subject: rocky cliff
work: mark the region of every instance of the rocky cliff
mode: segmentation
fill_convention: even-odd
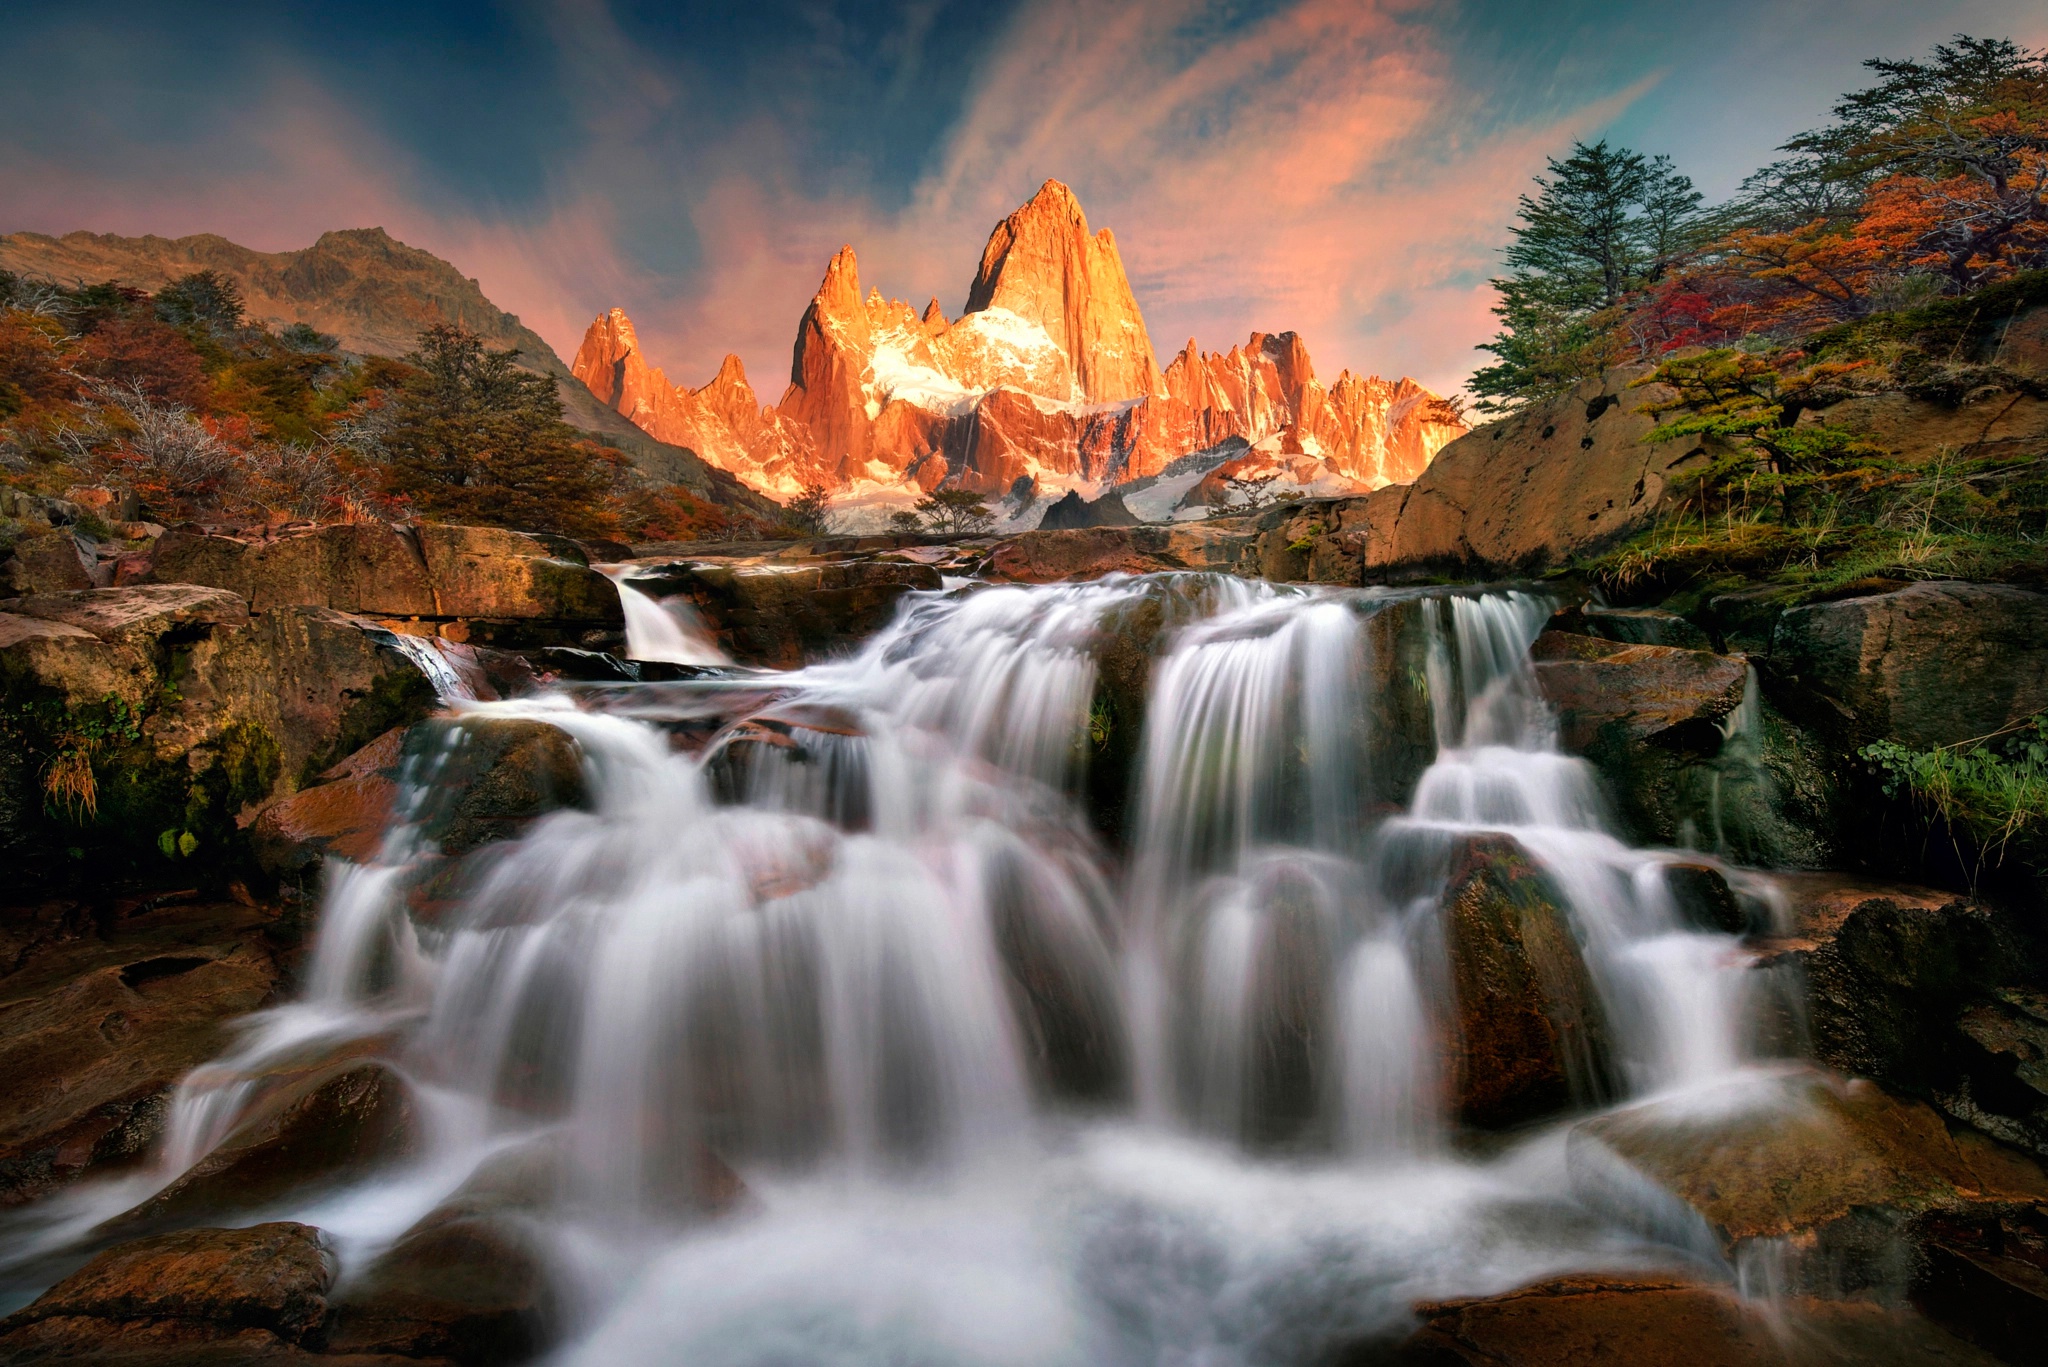
[[[949,321],[935,299],[924,310],[862,289],[853,247],[837,252],[798,327],[789,388],[773,408],[755,409],[752,391],[737,395],[735,358],[702,390],[674,385],[639,352],[630,321],[616,308],[593,321],[572,369],[598,396],[660,440],[687,445],[756,488],[782,496],[816,482],[836,491],[927,490],[947,480],[988,493],[1004,493],[1023,481],[1047,491],[1130,481],[1157,474],[1173,460],[1232,438],[1245,438],[1288,481],[1326,493],[1359,492],[1414,478],[1463,427],[1435,396],[1411,381],[1342,375],[1324,387],[1297,333],[1260,334],[1224,353],[1203,353],[1192,342],[1163,374],[1110,230],[1093,231],[1069,187],[1049,180],[1031,200],[996,226],[986,245],[962,316]]]
[[[717,502],[759,508],[762,502],[729,476],[722,462],[701,460],[683,443],[669,443],[628,421],[575,377],[543,339],[488,300],[478,283],[433,254],[395,240],[382,227],[327,232],[307,249],[272,253],[255,251],[210,233],[172,239],[75,232],[57,238],[31,232],[0,235],[0,269],[65,283],[110,281],[151,291],[192,272],[211,269],[233,280],[241,292],[248,319],[278,328],[300,321],[336,337],[344,350],[364,355],[397,356],[411,349],[422,328],[440,322],[461,324],[498,348],[516,348],[529,368],[556,378],[567,421],[631,456],[650,476],[684,485]]]

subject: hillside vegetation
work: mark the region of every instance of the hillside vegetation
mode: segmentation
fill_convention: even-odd
[[[301,322],[277,329],[247,320],[236,285],[220,273],[202,269],[150,292],[109,283],[71,288],[0,272],[0,486],[56,497],[86,486],[134,492],[143,518],[156,522],[317,522],[428,517],[589,537],[697,539],[753,530],[751,520],[678,485],[659,484],[564,422],[554,379],[518,368],[510,349],[495,349],[458,324],[427,327],[403,359],[346,355],[335,338]]]

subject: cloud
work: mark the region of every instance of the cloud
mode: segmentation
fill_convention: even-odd
[[[677,382],[703,383],[727,351],[739,352],[764,400],[780,397],[796,322],[834,249],[855,245],[865,285],[958,310],[990,227],[1052,176],[1074,185],[1096,226],[1113,226],[1162,359],[1189,336],[1216,350],[1256,329],[1302,331],[1326,380],[1345,366],[1454,387],[1473,366],[1472,343],[1490,332],[1484,281],[1515,196],[1545,155],[1610,119],[1641,87],[1518,120],[1499,116],[1456,68],[1443,12],[1406,0],[1297,0],[1248,21],[1202,0],[1108,6],[1083,0],[1028,0],[973,58],[957,115],[894,197],[872,167],[830,164],[830,125],[883,115],[825,99],[785,70],[786,96],[735,101],[705,65],[655,50],[600,0],[524,10],[525,39],[546,49],[555,82],[505,142],[531,146],[532,173],[517,188],[456,181],[343,72],[288,48],[244,55],[233,81],[152,96],[186,110],[178,135],[150,137],[137,104],[86,141],[0,146],[0,176],[10,185],[10,229],[219,234],[264,250],[300,248],[329,228],[375,225],[452,261],[567,357],[593,315],[615,304],[632,313],[650,353]],[[918,98],[939,7],[921,0],[894,11],[876,40],[875,108]]]

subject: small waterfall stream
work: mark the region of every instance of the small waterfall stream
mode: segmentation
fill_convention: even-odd
[[[1670,1259],[1573,1200],[1554,1126],[1481,1160],[1459,1144],[1443,900],[1456,853],[1478,837],[1512,840],[1554,887],[1612,1043],[1611,1077],[1584,1076],[1584,1102],[1712,1088],[1757,1066],[1749,973],[1735,937],[1688,927],[1663,876],[1671,856],[1629,849],[1607,829],[1588,769],[1560,752],[1526,657],[1551,605],[1527,591],[1321,592],[1188,574],[916,595],[858,657],[792,673],[601,689],[459,707],[465,716],[546,721],[581,747],[591,799],[471,858],[455,904],[421,916],[410,895],[439,863],[422,822],[442,756],[420,754],[379,860],[333,871],[304,993],[247,1023],[234,1050],[186,1081],[153,1182],[159,1187],[220,1139],[279,1061],[378,1037],[431,1105],[428,1149],[399,1172],[280,1211],[334,1232],[346,1262],[368,1258],[501,1154],[543,1153],[550,1174],[527,1206],[580,1299],[568,1362],[1297,1363],[1400,1320],[1416,1297],[1490,1293],[1552,1271]],[[1119,840],[1091,818],[1090,766],[1115,743],[1102,690],[1149,658],[1129,822]],[[747,1210],[707,1222],[693,1181],[706,1146],[736,1166],[752,1193]],[[621,582],[638,653],[658,607]]]

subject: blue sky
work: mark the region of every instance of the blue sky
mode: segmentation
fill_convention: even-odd
[[[567,356],[600,310],[623,305],[672,379],[702,384],[726,351],[739,352],[765,401],[780,396],[796,321],[834,248],[855,245],[865,285],[957,312],[990,226],[1050,176],[1072,183],[1095,224],[1114,228],[1163,361],[1188,338],[1217,350],[1256,330],[1300,329],[1326,380],[1343,367],[1455,386],[1489,329],[1486,285],[1516,198],[1547,156],[1599,135],[1673,157],[1712,195],[1724,194],[1788,135],[1819,121],[1868,56],[1908,56],[1959,30],[2048,45],[2048,11],[2035,0],[1927,4],[1741,0],[1709,6],[1494,0],[1225,0],[834,3],[435,5],[11,4],[0,15],[10,77],[0,93],[0,231],[217,232],[263,250],[304,246],[326,228],[375,225],[451,259]]]

